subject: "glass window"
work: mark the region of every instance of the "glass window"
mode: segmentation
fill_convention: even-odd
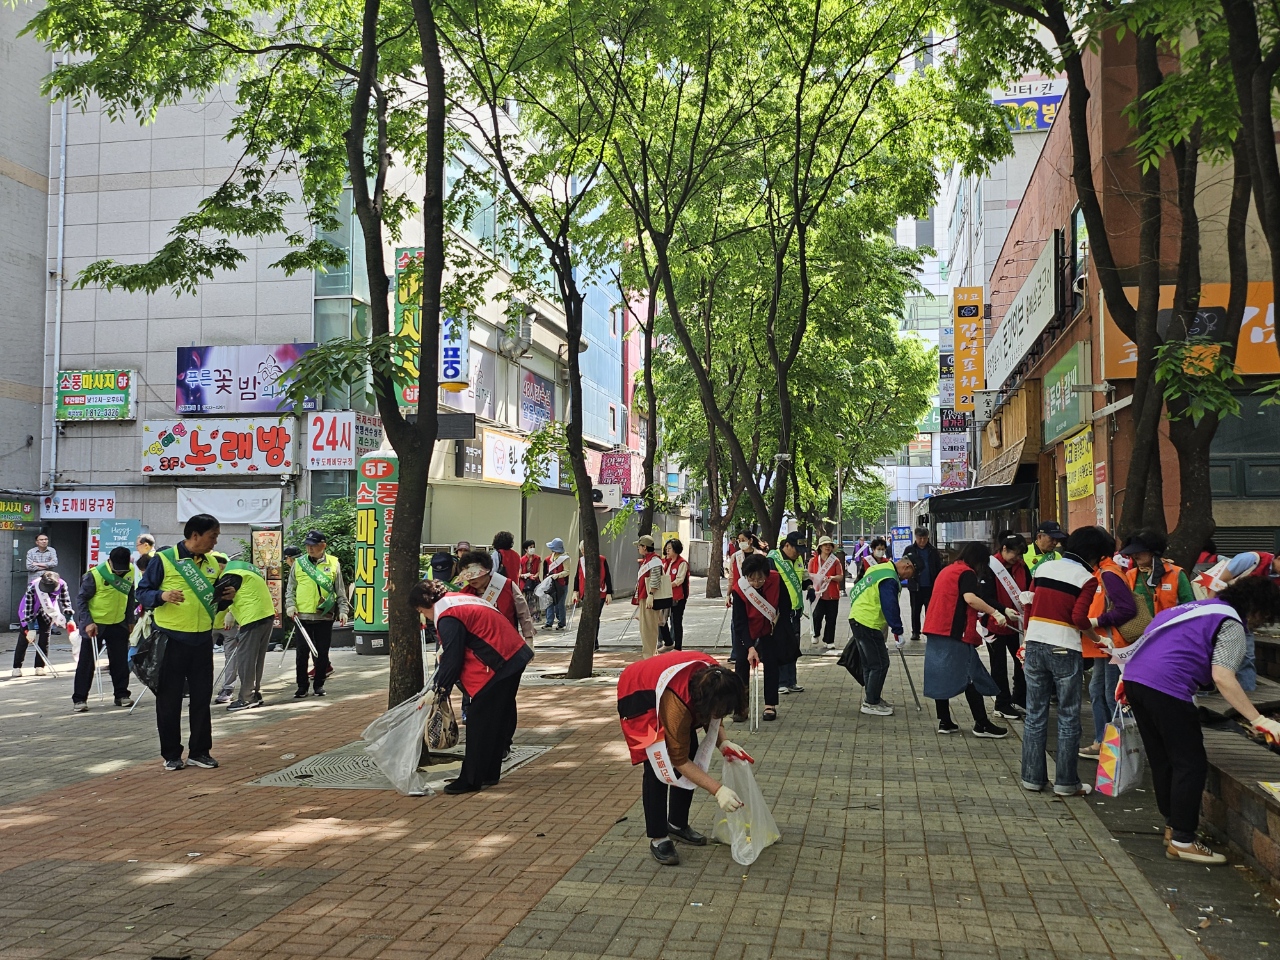
[[[310,472],[312,514],[319,513],[328,502],[335,500],[347,499],[350,495],[351,480],[355,471],[315,470]]]
[[[314,300],[314,336],[318,344],[337,339],[369,339],[368,305],[342,297]],[[375,412],[366,395],[369,375],[367,374],[354,384],[344,384],[326,393],[324,397],[325,409],[352,409],[364,412]]]
[[[907,467],[932,467],[932,435],[927,433],[920,433],[916,438],[908,444],[907,448],[900,452],[897,465]]]
[[[1236,493],[1234,477],[1234,465],[1230,463],[1216,463],[1210,465],[1210,479],[1211,491],[1214,496],[1229,497],[1235,497]]]
[[[336,217],[338,225],[335,231],[320,231],[319,236],[344,251],[346,258],[344,265],[316,271],[314,288],[315,296],[350,296],[368,303],[369,298],[367,274],[364,265],[364,241],[354,212],[351,190],[345,190],[342,195]]]
[[[1244,496],[1249,497],[1275,497],[1280,496],[1280,461],[1271,463],[1250,463],[1245,465],[1245,471]]]

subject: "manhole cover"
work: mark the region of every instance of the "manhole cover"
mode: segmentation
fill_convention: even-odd
[[[253,785],[280,787],[393,790],[394,788],[363,749],[363,741],[357,741],[295,763],[286,768],[251,781]],[[442,789],[446,779],[455,777],[463,758],[462,746],[452,750],[433,754],[433,758],[448,758],[442,763],[435,763],[428,769],[432,775],[429,785],[435,791]],[[545,753],[550,746],[513,745],[510,756],[503,764],[503,775]]]

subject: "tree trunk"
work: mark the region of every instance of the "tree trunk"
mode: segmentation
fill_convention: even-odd
[[[654,472],[657,448],[657,410],[652,361],[653,334],[656,311],[658,286],[655,280],[650,280],[647,308],[647,316],[644,324],[638,324],[644,337],[642,373],[643,386],[647,407],[647,427],[643,460],[643,474],[644,480],[643,503],[638,528],[640,534],[651,534],[653,530],[653,519],[655,511]]]
[[[1170,537],[1168,554],[1173,561],[1188,571],[1192,569],[1205,543],[1212,537],[1216,527],[1212,507],[1212,492],[1210,478],[1210,450],[1219,420],[1216,414],[1210,412],[1195,426],[1189,417],[1169,420],[1170,439],[1179,456],[1180,499],[1178,524]]]

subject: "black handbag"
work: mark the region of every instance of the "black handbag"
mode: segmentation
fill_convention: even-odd
[[[131,652],[129,665],[132,672],[144,686],[154,694],[158,691],[163,661],[167,649],[168,637],[164,631],[156,628],[152,625],[149,630],[144,632]]]

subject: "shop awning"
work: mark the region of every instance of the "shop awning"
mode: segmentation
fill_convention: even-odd
[[[936,521],[959,521],[981,519],[996,511],[1030,509],[1036,505],[1037,483],[1013,485],[993,485],[977,487],[953,493],[931,496],[927,502],[930,516]]]

